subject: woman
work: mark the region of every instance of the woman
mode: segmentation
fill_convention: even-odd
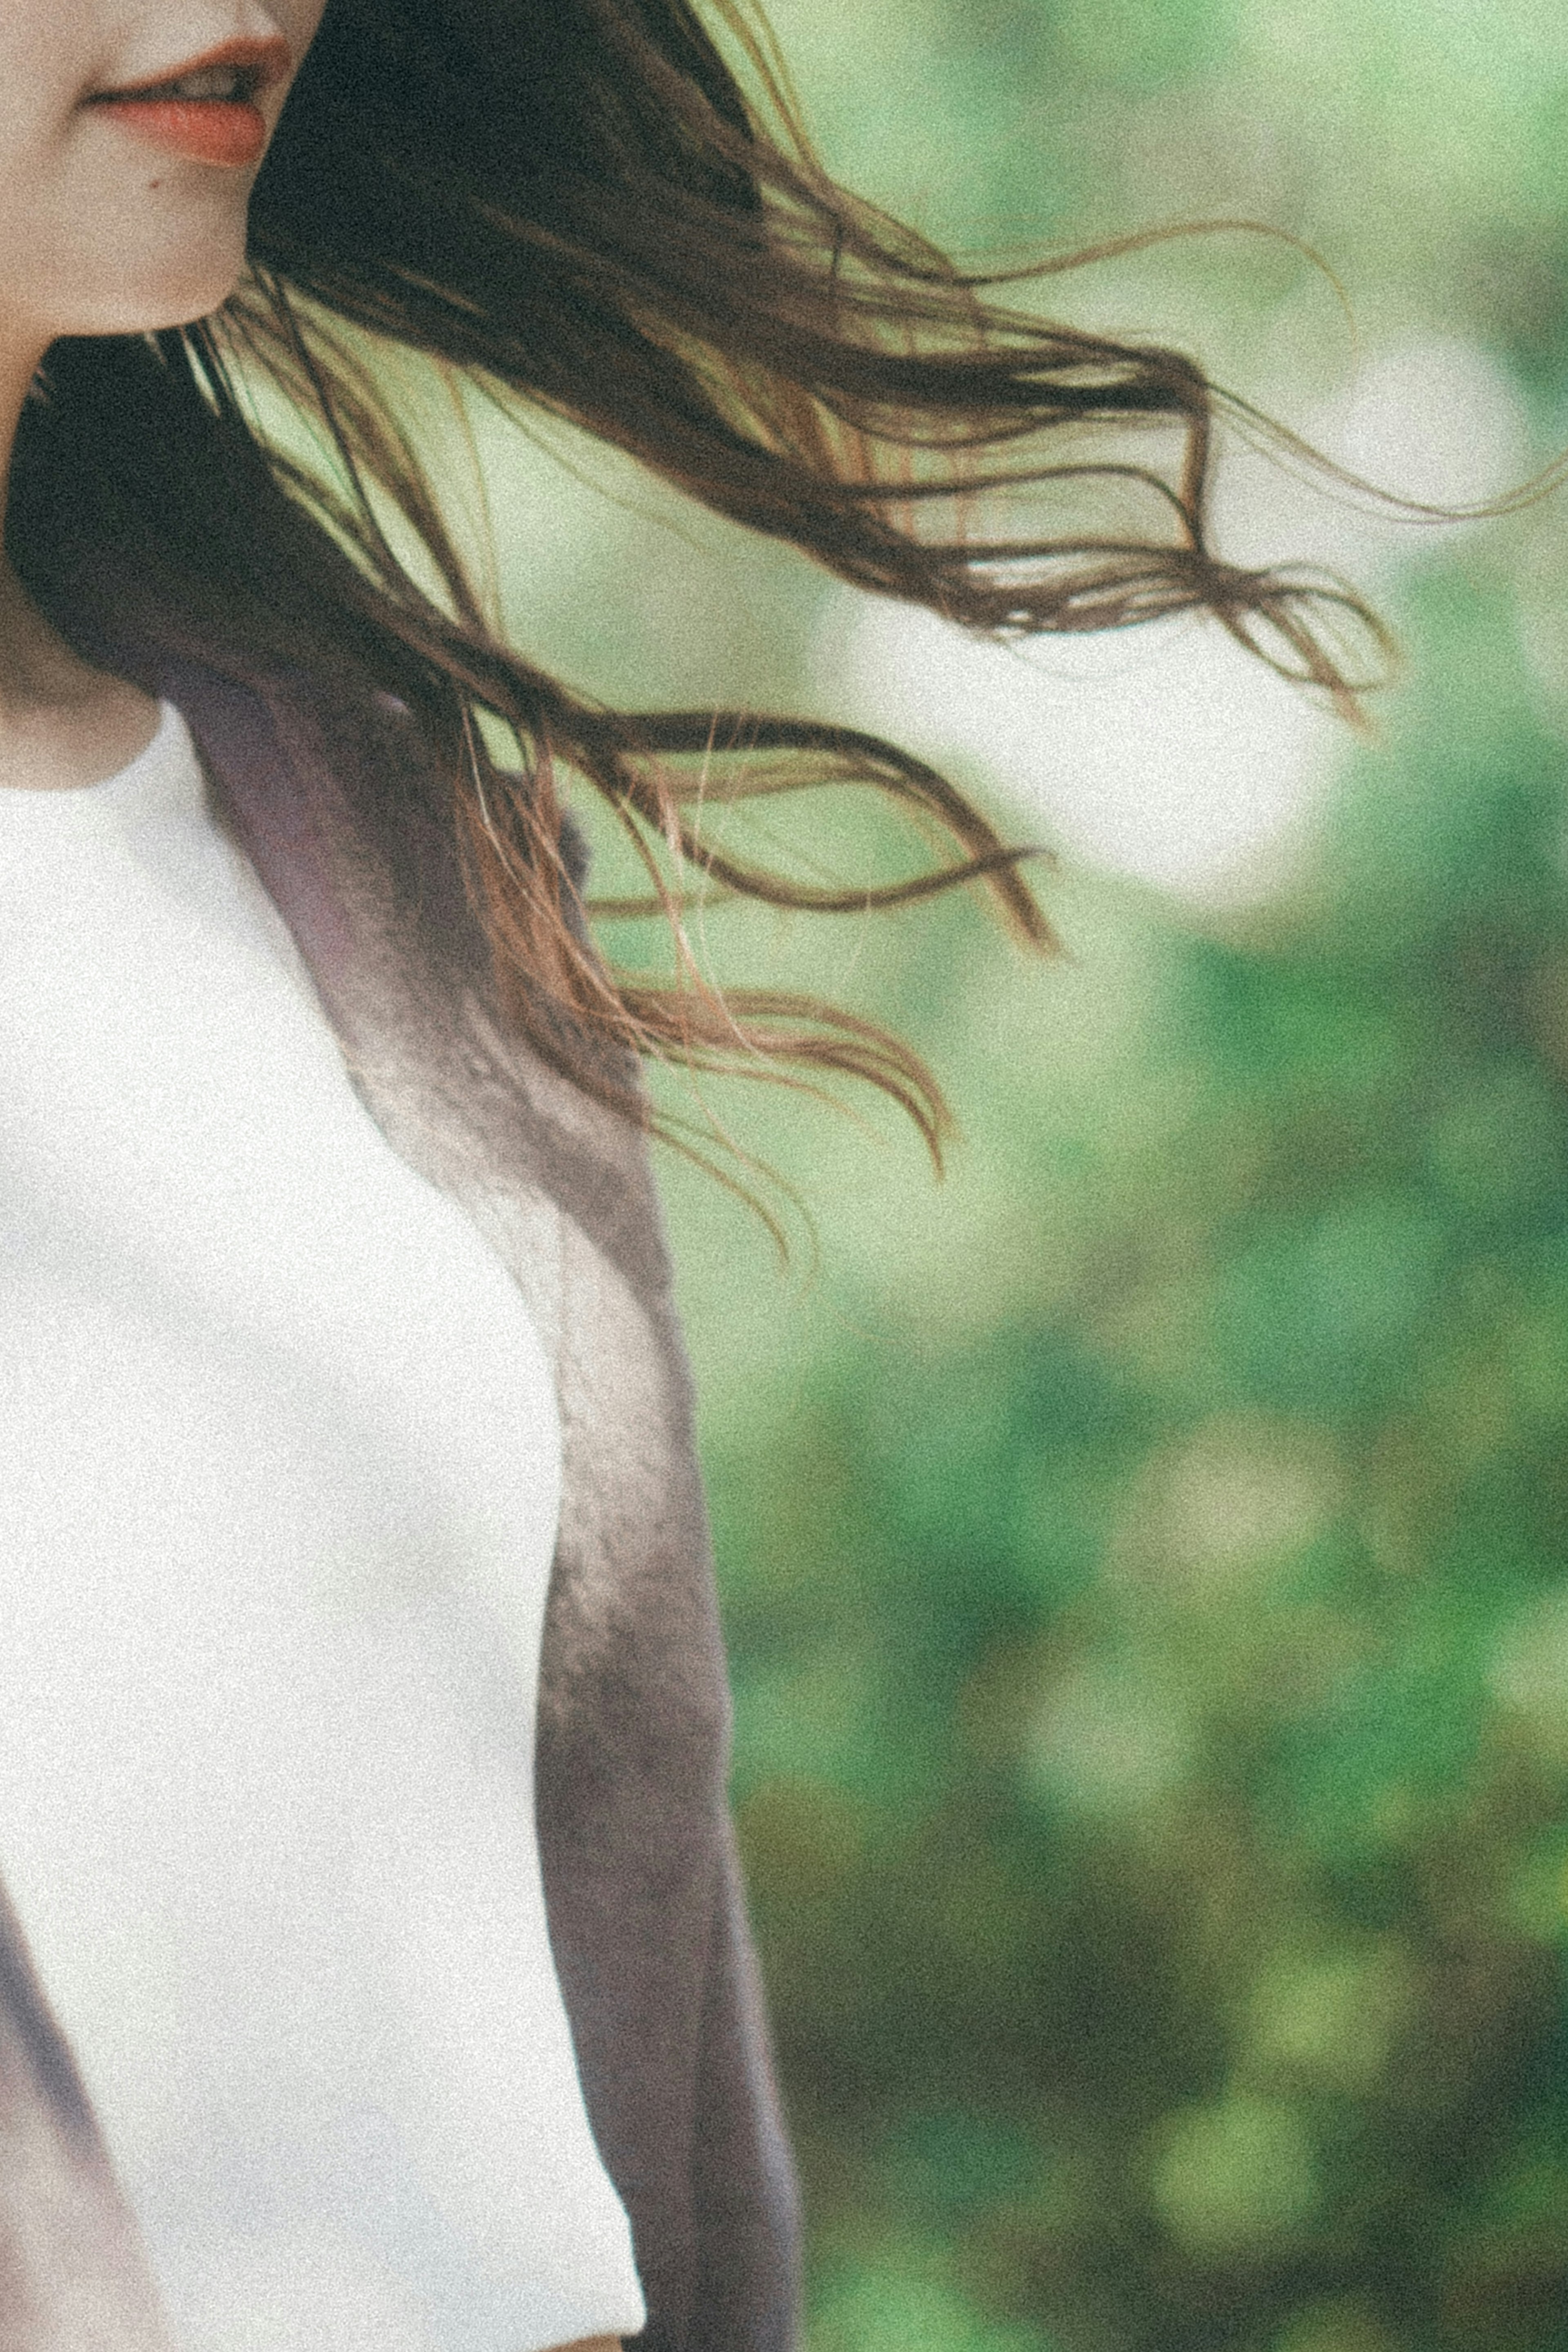
[[[729,517],[797,545],[846,579],[990,630],[1097,629],[1201,604],[1294,675],[1347,693],[1304,586],[1218,563],[1203,537],[1211,393],[1193,365],[994,310],[934,252],[835,190],[792,131],[768,46],[728,0],[711,11],[752,97],[687,0],[29,0],[0,12],[0,434],[10,492],[0,596],[1,1369],[8,1470],[1,1500],[0,2339],[8,2350],[544,2352],[544,2347],[785,2347],[795,2336],[795,2209],[724,1810],[726,1701],[681,1359],[647,1160],[637,1057],[847,1072],[889,1090],[936,1139],[941,1097],[899,1044],[832,1009],[617,976],[589,939],[559,775],[596,787],[640,845],[672,917],[686,852],[731,889],[827,908],[983,879],[1022,939],[1048,936],[1004,845],[940,779],[882,744],[792,721],[614,714],[574,698],[490,630],[365,362],[379,336],[587,426]],[[878,784],[947,830],[954,859],[892,890],[808,891],[700,849],[689,811],[727,776],[737,793],[824,778]],[[974,531],[989,488],[1141,499],[1131,521],[990,541]]]

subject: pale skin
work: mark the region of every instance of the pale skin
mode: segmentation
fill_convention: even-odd
[[[61,335],[140,332],[188,323],[220,306],[243,269],[247,198],[257,167],[199,162],[149,143],[95,100],[163,80],[172,68],[236,41],[287,45],[289,63],[271,70],[254,96],[270,133],[321,18],[322,0],[5,0],[0,11],[0,481],[8,480],[17,426],[30,386],[50,344]],[[138,688],[81,661],[39,612],[8,562],[0,555],[0,789],[59,790],[87,786],[117,773],[153,740],[158,706]],[[618,2341],[603,2336],[557,2347],[554,2352],[624,2352]]]

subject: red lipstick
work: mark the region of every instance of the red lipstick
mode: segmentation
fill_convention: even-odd
[[[268,125],[255,100],[261,90],[287,78],[293,61],[289,44],[280,37],[233,39],[134,86],[95,94],[86,103],[113,118],[132,135],[168,152],[220,168],[245,168],[258,163],[268,142]]]

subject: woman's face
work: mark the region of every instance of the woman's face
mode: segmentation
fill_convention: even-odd
[[[316,30],[326,0],[0,0],[0,336],[44,346],[59,334],[137,331],[184,323],[217,307],[231,290],[243,265],[248,190],[294,75]]]

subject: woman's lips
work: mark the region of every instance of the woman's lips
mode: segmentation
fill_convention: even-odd
[[[268,125],[256,100],[258,90],[287,77],[293,60],[286,40],[236,38],[135,86],[94,94],[86,103],[115,119],[131,134],[168,152],[222,168],[246,168],[258,162],[268,142]]]
[[[133,135],[173,154],[220,167],[237,168],[250,166],[259,161],[268,142],[268,124],[258,107],[247,100],[110,98],[93,101],[97,110],[110,116]]]

